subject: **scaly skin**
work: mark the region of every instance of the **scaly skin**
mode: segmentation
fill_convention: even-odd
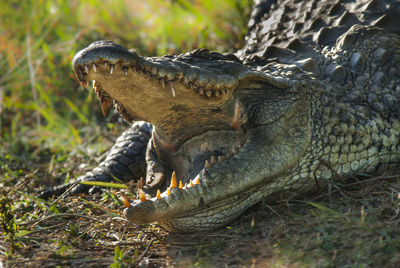
[[[158,222],[171,231],[201,231],[225,225],[236,218],[249,207],[263,199],[271,200],[288,193],[305,194],[338,178],[345,179],[357,172],[379,174],[399,167],[400,113],[399,103],[400,97],[400,24],[396,24],[400,9],[399,2],[373,1],[366,3],[356,1],[342,4],[331,1],[277,1],[257,1],[249,25],[250,30],[245,47],[237,53],[238,58],[230,54],[222,54],[201,49],[181,55],[146,58],[108,41],[99,41],[80,51],[74,58],[73,65],[76,75],[84,86],[92,79],[104,113],[113,102],[126,121],[143,120],[153,125],[152,137],[148,142],[146,156],[146,183],[140,200],[134,201],[125,213],[128,220],[137,224]],[[172,170],[187,186],[181,189],[171,180]],[[156,197],[157,188],[161,190],[161,198]]]

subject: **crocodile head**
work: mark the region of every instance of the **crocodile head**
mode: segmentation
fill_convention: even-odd
[[[298,83],[271,75],[244,64],[232,54],[222,54],[204,49],[199,49],[181,55],[157,57],[141,57],[135,51],[126,49],[109,41],[98,41],[77,53],[72,62],[75,74],[84,86],[91,80],[100,101],[104,115],[112,104],[127,121],[144,120],[154,125],[153,136],[147,150],[147,170],[146,183],[140,195],[125,212],[126,217],[133,223],[159,222],[170,230],[188,231],[209,229],[226,224],[239,216],[242,212],[268,194],[261,186],[282,174],[296,163],[304,151],[310,139],[304,91]],[[262,166],[260,170],[253,167]]]

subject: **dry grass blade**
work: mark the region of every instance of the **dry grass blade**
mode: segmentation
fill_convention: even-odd
[[[29,73],[30,82],[33,98],[35,103],[37,107],[41,107],[40,106],[38,102],[38,96],[36,88],[36,81],[35,76],[36,76],[32,60],[32,51],[31,47],[32,41],[30,33],[28,32],[26,37],[27,51],[27,58]],[[35,112],[36,120],[37,127],[40,129],[41,125],[41,120],[40,113],[37,109]]]
[[[35,222],[30,228],[32,229],[34,228],[41,223],[48,220],[55,218],[72,217],[80,218],[84,218],[89,219],[96,222],[102,223],[102,221],[89,216],[76,214],[68,213],[59,213],[61,214],[56,214],[47,216],[36,221]]]

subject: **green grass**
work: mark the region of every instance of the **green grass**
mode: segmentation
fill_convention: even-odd
[[[94,139],[103,132],[97,127],[100,122],[107,128],[114,128],[113,124],[105,124],[113,120],[102,120],[94,95],[80,89],[71,70],[71,61],[75,53],[93,41],[101,39],[110,39],[127,47],[133,47],[140,53],[148,56],[170,53],[178,53],[199,47],[204,47],[224,51],[226,46],[233,51],[243,39],[249,8],[248,1],[177,1],[110,1],[106,3],[97,0],[87,1],[8,1],[2,0],[0,4],[1,27],[0,44],[0,79],[1,119],[0,119],[2,151],[18,155],[24,146],[23,150],[48,149],[53,153],[59,151],[63,153],[85,143],[89,138]]]
[[[78,50],[99,39],[110,39],[147,56],[183,52],[199,47],[205,47],[223,52],[234,51],[241,46],[246,29],[250,3],[246,0],[140,1],[53,1],[48,0],[26,1],[12,1],[0,0],[0,216],[0,262],[16,267],[31,266],[109,266],[116,267],[177,265],[183,267],[219,267],[227,265],[241,267],[394,267],[400,263],[399,197],[400,181],[398,177],[379,178],[347,186],[340,185],[319,196],[307,197],[303,200],[294,200],[287,197],[277,202],[257,205],[228,227],[204,234],[168,234],[157,225],[135,226],[125,222],[121,215],[122,204],[119,198],[119,191],[107,190],[101,195],[65,198],[58,200],[43,201],[36,197],[39,189],[69,180],[87,171],[102,159],[102,155],[126,125],[114,112],[104,119],[94,94],[79,87],[71,68],[72,57]],[[129,194],[129,190],[123,189],[124,193]]]

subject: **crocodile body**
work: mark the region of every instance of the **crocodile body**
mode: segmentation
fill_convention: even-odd
[[[136,224],[156,222],[173,231],[201,231],[225,225],[238,217],[248,208],[261,200],[273,200],[284,194],[305,194],[338,179],[345,180],[356,173],[380,174],[394,170],[400,166],[400,19],[400,1],[263,1],[255,1],[245,46],[234,55],[200,49],[180,55],[146,58],[108,41],[99,41],[82,50],[75,56],[73,64],[76,75],[84,86],[92,79],[104,113],[112,103],[127,121],[139,120],[120,139],[112,149],[108,157],[97,169],[81,178],[87,180],[111,180],[112,175],[125,180],[147,178],[139,198],[124,212],[128,220]],[[79,185],[73,192],[85,191],[87,186]],[[179,180],[187,186],[178,187]]]

